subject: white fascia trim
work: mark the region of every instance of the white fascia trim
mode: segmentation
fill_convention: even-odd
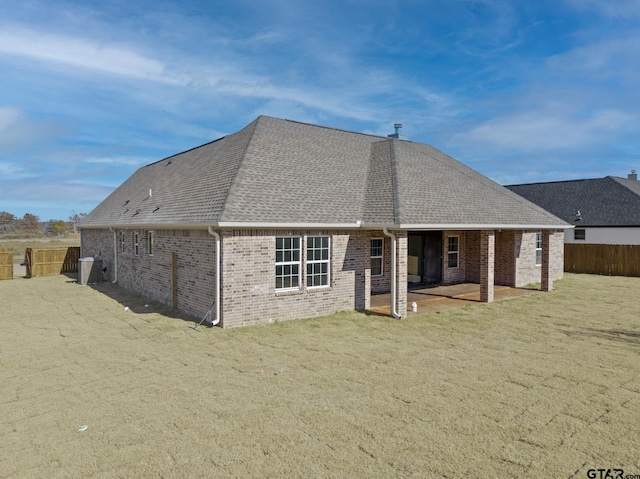
[[[357,229],[362,228],[362,223],[360,221],[352,223],[283,223],[261,222],[220,222],[215,224],[216,227],[221,228],[233,228],[256,229]]]
[[[395,227],[387,226],[390,228],[405,230],[548,230],[569,229],[575,227],[572,225],[565,224],[553,225],[545,224],[547,225],[524,224],[520,225],[508,224],[503,225],[497,224],[440,224],[436,225],[430,224],[401,224]]]
[[[130,230],[207,230],[210,224],[166,224],[168,223],[160,224],[142,224],[124,224],[102,225],[88,225],[79,227],[80,230],[85,229],[97,229]]]

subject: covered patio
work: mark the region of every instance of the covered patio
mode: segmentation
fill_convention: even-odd
[[[433,313],[449,309],[458,308],[483,302],[481,299],[480,284],[472,283],[461,283],[452,285],[429,287],[423,287],[409,288],[407,292],[407,311],[408,315],[417,314],[412,312],[412,302],[417,303],[417,313],[421,314],[428,313]],[[541,293],[540,289],[510,287],[495,285],[493,300],[503,300],[532,294]],[[390,306],[390,293],[371,295],[371,306],[368,311],[379,314],[391,315]]]

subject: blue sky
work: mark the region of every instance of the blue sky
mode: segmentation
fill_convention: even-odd
[[[633,0],[347,0],[119,1],[1,0],[0,5],[0,209],[20,217],[29,212],[43,219],[66,219],[73,212],[88,212],[140,166],[239,130],[261,114],[379,135],[392,134],[394,122],[401,122],[410,140],[429,143],[502,184],[626,175],[633,168],[640,169],[639,113],[640,107],[640,2]]]

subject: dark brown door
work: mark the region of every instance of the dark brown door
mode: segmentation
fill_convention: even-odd
[[[424,284],[440,284],[442,281],[442,231],[431,231],[429,232],[424,232],[424,263],[422,280]]]

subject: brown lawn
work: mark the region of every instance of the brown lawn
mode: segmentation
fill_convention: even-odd
[[[154,303],[107,283],[96,288],[78,286],[70,276],[0,281],[0,478],[118,478],[148,477],[179,478],[396,478],[521,477],[586,478],[589,468],[622,468],[625,474],[640,474],[640,279],[568,274],[555,291],[400,320],[354,313],[233,330],[201,329]]]

